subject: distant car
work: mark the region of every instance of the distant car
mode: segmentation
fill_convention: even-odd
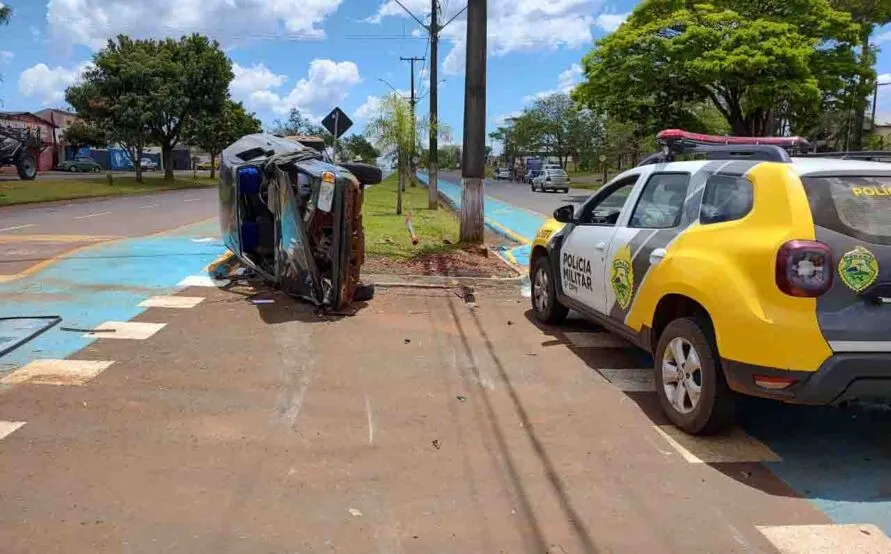
[[[140,163],[142,170],[147,171],[158,171],[159,167],[158,163],[149,158],[141,158]]]
[[[89,157],[77,157],[72,160],[67,160],[60,163],[58,167],[59,171],[80,172],[101,172],[102,168],[96,161]]]
[[[495,172],[495,180],[499,180],[503,179],[510,180],[511,178],[511,171],[507,168],[497,168]]]
[[[541,173],[532,180],[531,189],[533,192],[537,189],[543,192],[550,190],[561,190],[568,193],[569,189],[570,178],[564,170],[559,168],[555,169],[554,166],[545,166]]]
[[[199,170],[211,170],[211,168],[219,168],[218,162],[211,162],[210,160],[206,160],[201,162],[197,164],[196,169]]]

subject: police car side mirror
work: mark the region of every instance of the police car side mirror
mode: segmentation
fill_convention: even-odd
[[[553,216],[556,221],[563,223],[569,223],[573,220],[574,214],[574,205],[566,205],[562,206],[554,211]]]

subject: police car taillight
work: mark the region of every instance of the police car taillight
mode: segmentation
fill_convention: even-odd
[[[794,240],[786,243],[780,248],[777,255],[776,272],[776,282],[779,289],[786,294],[797,297],[817,297],[825,293],[831,288],[833,281],[833,257],[831,249],[826,245],[820,242],[801,240]]]

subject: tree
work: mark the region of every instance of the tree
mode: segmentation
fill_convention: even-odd
[[[89,124],[79,118],[66,128],[63,133],[63,140],[76,151],[86,147],[100,148],[109,146],[109,140],[104,131],[100,127]]]
[[[8,24],[12,16],[12,9],[8,6],[4,5],[0,7],[0,24]]]
[[[191,120],[185,132],[188,142],[207,151],[211,157],[211,164],[210,177],[215,178],[215,160],[223,149],[243,136],[261,132],[262,128],[261,122],[252,113],[248,113],[240,102],[226,100],[221,114],[217,116],[206,115],[202,117]]]
[[[804,0],[751,2],[747,0],[714,0],[697,4],[667,0],[645,0],[619,29],[601,40],[583,60],[586,79],[575,91],[576,98],[595,110],[630,120],[644,130],[650,131],[695,117],[693,110],[704,102],[710,102],[737,135],[762,135],[775,132],[792,113],[817,113],[825,95],[838,95],[856,81],[859,71],[853,48],[859,40],[859,28],[846,13],[832,9],[827,0]]]
[[[66,92],[66,101],[75,109],[82,120],[107,138],[108,144],[119,144],[124,148],[133,163],[138,181],[142,182],[141,157],[149,138],[149,125],[152,118],[151,84],[153,80],[152,68],[156,51],[152,44],[144,41],[133,41],[121,35],[116,41],[109,41],[107,47],[93,56],[93,66],[84,73],[80,84],[69,88]]]
[[[413,140],[416,135],[413,131],[411,107],[405,99],[395,93],[391,93],[380,102],[378,113],[366,126],[366,133],[374,142],[377,147],[384,151],[395,152],[399,176],[396,211],[397,215],[402,213],[402,195],[409,172],[409,159],[413,150]]]
[[[379,150],[374,147],[364,136],[353,134],[338,142],[338,146],[343,148],[343,157],[353,160],[357,159],[367,163],[375,163],[380,154]]]
[[[850,148],[856,150],[861,149],[863,144],[863,130],[868,96],[873,95],[876,76],[873,66],[876,59],[877,47],[870,46],[869,39],[876,27],[884,25],[891,22],[891,0],[830,0],[833,7],[850,14],[853,21],[860,25],[860,39],[861,49],[859,57],[860,64],[859,79],[856,91],[854,105],[855,111],[854,120],[851,125],[854,131],[851,140]]]
[[[276,120],[273,124],[271,131],[274,134],[281,136],[291,136],[295,135],[314,136],[318,136],[331,135],[320,125],[314,124],[297,109],[291,108],[288,118],[286,121]]]
[[[172,151],[180,141],[184,130],[193,119],[219,116],[223,110],[228,96],[228,87],[234,76],[230,61],[217,42],[200,35],[194,34],[177,40],[167,39],[159,42],[142,40],[155,49],[156,56],[146,79],[151,79],[148,85],[151,117],[149,121],[149,127],[152,138],[161,147],[166,179],[173,180]]]

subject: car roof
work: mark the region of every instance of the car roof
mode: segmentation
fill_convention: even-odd
[[[870,173],[881,172],[891,173],[891,164],[884,162],[878,162],[861,160],[817,157],[805,158],[801,157],[793,157],[791,165],[799,176],[829,172],[854,173],[861,171]],[[695,172],[714,160],[687,160],[657,164],[657,171]]]

